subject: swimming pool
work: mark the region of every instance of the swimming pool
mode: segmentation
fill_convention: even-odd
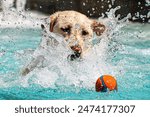
[[[23,99],[21,100],[30,99],[84,99],[108,100],[115,99],[124,100],[129,99],[133,100],[146,99],[150,99],[150,30],[150,25],[148,24],[129,23],[129,24],[119,30],[120,31],[112,36],[112,40],[105,44],[104,51],[106,47],[105,55],[100,58],[105,60],[98,60],[98,64],[96,61],[102,53],[99,55],[100,50],[95,50],[98,48],[92,51],[97,51],[95,55],[91,56],[77,64],[75,62],[71,63],[64,58],[61,62],[57,62],[62,59],[58,55],[51,56],[53,61],[53,65],[49,68],[38,69],[26,77],[21,77],[20,71],[26,64],[30,62],[33,52],[38,46],[40,42],[41,36],[41,29],[24,28],[26,29],[18,28],[1,28],[0,31],[0,99],[15,99],[13,100]],[[103,74],[110,74],[116,77],[118,82],[118,92],[102,93],[97,93],[94,88],[96,79]],[[102,46],[105,42],[101,42]]]

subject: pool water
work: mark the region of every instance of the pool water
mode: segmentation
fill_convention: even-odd
[[[29,63],[32,58],[33,52],[38,46],[40,42],[42,35],[40,29],[20,28],[1,28],[0,31],[0,99],[4,99],[8,100],[10,99],[17,100],[22,99],[20,100],[32,99],[39,100],[50,99],[80,99],[87,100],[85,99],[96,100],[118,100],[116,99],[123,100],[141,100],[141,99],[145,100],[150,99],[150,25],[148,24],[129,23],[125,27],[120,28],[118,32],[113,34],[109,42],[105,43],[105,40],[101,40],[100,45],[95,45],[92,51],[96,52],[90,55],[87,59],[81,61],[73,62],[67,61],[66,57],[61,58],[61,54],[56,52],[54,55],[49,55],[52,61],[53,61],[49,67],[42,68],[38,68],[28,75],[23,78],[20,73],[22,68]],[[104,74],[109,74],[115,76],[117,80],[118,84],[118,92],[115,91],[103,93],[99,93],[95,92],[95,82],[99,76]]]

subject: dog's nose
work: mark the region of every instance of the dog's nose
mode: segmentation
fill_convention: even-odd
[[[81,53],[81,47],[79,46],[71,46],[71,49],[76,52]]]

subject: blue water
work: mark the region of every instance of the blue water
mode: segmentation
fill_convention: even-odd
[[[34,50],[38,47],[41,37],[41,29],[23,29],[17,28],[13,29],[13,28],[7,29],[9,28],[0,29],[0,99],[12,100],[17,100],[21,99],[24,100],[29,99],[33,100],[42,99],[42,100],[47,99],[89,99],[108,100],[115,99],[124,100],[128,99],[133,100],[138,100],[142,99],[145,100],[150,99],[150,24],[130,24],[121,29],[111,40],[108,45],[108,55],[106,59],[107,63],[112,66],[114,72],[117,72],[115,76],[117,78],[118,86],[118,92],[115,91],[107,93],[98,93],[94,91],[94,86],[91,86],[91,88],[81,87],[74,85],[60,85],[53,87],[45,87],[39,83],[32,82],[37,77],[32,76],[32,78],[28,80],[28,86],[21,85],[25,83],[23,82],[18,82],[18,80],[21,81],[22,78],[20,74],[20,70],[30,61]]]

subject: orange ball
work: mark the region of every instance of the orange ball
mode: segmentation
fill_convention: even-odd
[[[108,88],[111,92],[113,90],[117,90],[117,83],[116,79],[112,76],[108,75],[104,75],[100,77],[99,77],[96,82],[95,88],[97,92],[103,91],[101,92],[106,92]]]

